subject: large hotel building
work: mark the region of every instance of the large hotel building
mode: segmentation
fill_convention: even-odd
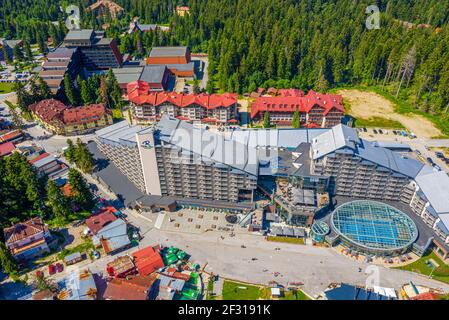
[[[331,209],[338,199],[363,199],[376,200],[408,209],[417,220],[435,235],[433,243],[440,246],[446,255],[449,242],[449,176],[444,172],[438,171],[412,158],[383,146],[379,143],[359,138],[355,129],[340,124],[331,128],[308,129],[246,130],[239,129],[221,134],[198,128],[190,123],[164,115],[153,128],[129,125],[124,121],[96,131],[99,149],[145,194],[176,197],[185,201],[204,201],[226,203],[231,207],[254,203],[254,192],[257,188],[271,198],[276,205],[279,216],[288,224],[298,226],[311,226],[318,215]]]

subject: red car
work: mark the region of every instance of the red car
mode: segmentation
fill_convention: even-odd
[[[58,263],[56,265],[56,269],[58,273],[62,272],[64,268],[63,265],[64,264]]]
[[[52,264],[51,263],[48,267],[49,274],[52,275],[56,273],[56,269],[54,265]]]

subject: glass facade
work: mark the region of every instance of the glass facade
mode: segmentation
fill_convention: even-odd
[[[342,205],[335,210],[332,214],[331,221],[331,226],[339,236],[341,242],[356,250],[377,255],[389,255],[400,254],[406,251],[410,248],[417,238],[418,232],[415,224],[408,216],[399,210],[393,207],[383,203],[372,201],[354,201]]]
[[[319,243],[324,241],[325,237],[330,231],[328,224],[323,221],[315,221],[311,228],[311,236],[312,240]]]

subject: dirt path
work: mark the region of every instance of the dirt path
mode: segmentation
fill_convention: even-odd
[[[430,121],[420,115],[408,114],[406,115],[395,113],[395,105],[387,99],[373,92],[366,92],[358,90],[341,90],[336,93],[341,95],[346,102],[351,106],[350,110],[350,114],[356,118],[363,119],[369,119],[373,117],[385,118],[399,122],[410,131],[414,132],[419,138],[434,138],[442,135],[441,131]]]

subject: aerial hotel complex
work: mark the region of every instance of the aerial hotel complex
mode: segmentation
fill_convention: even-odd
[[[237,95],[228,93],[222,94],[188,94],[169,92],[157,92],[151,91],[151,87],[147,82],[141,81],[137,81],[128,84],[127,88],[128,98],[131,104],[134,118],[137,122],[142,123],[153,122],[159,120],[164,113],[171,117],[176,117],[182,120],[197,121],[208,123],[237,123]]]
[[[275,202],[277,214],[287,223],[294,226],[310,227],[314,230],[328,230],[320,235],[320,241],[327,241],[333,245],[337,243],[360,244],[359,249],[378,254],[389,254],[413,250],[421,255],[432,242],[437,247],[441,255],[446,256],[449,251],[449,197],[449,177],[445,174],[404,155],[383,147],[376,143],[359,138],[356,130],[340,124],[331,128],[301,129],[249,130],[238,129],[221,134],[199,128],[185,121],[164,115],[153,128],[121,122],[97,131],[96,136],[99,148],[145,195],[171,197],[193,203],[204,202],[226,204],[237,211],[244,207],[249,209],[254,203],[254,193],[257,188]],[[377,215],[371,217],[381,222],[392,221],[379,229],[368,231],[366,235],[352,234],[350,222],[356,220],[359,225],[371,223],[354,216],[374,209]],[[352,210],[350,202],[364,200],[359,206],[360,210]],[[384,231],[390,240],[374,236]]]

